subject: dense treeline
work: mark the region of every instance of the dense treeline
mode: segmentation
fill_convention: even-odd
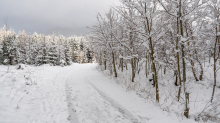
[[[35,33],[31,35],[32,34],[27,34],[23,31],[19,32],[20,33],[16,35],[14,31],[12,30],[7,30],[7,29],[6,25],[4,27],[0,29],[0,64],[9,65],[7,64],[12,65],[20,63],[24,64],[37,65],[47,64],[54,65],[69,65],[73,62],[78,63],[92,62],[92,53],[89,49],[87,45],[87,42],[85,37],[72,37],[66,38],[62,35],[58,36],[54,35],[45,36],[40,34]]]
[[[188,118],[189,110],[189,94],[185,85],[185,83],[191,81],[191,80],[187,78],[187,74],[193,74],[195,81],[200,81],[204,79],[203,74],[204,73],[203,64],[210,62],[212,64],[214,73],[213,78],[213,91],[210,99],[212,102],[216,86],[216,80],[217,72],[220,68],[220,0],[212,0],[208,1],[204,0],[190,0],[186,1],[180,0],[167,0],[163,1],[159,0],[123,0],[121,6],[113,6],[104,17],[99,14],[97,16],[97,24],[91,27],[92,33],[90,37],[94,51],[96,55],[96,59],[103,68],[104,70],[108,69],[112,71],[113,75],[118,78],[118,71],[130,70],[131,82],[135,82],[135,75],[139,73],[141,70],[145,71],[146,77],[153,80],[153,86],[155,87],[157,103],[159,100],[158,71],[163,71],[165,75],[167,70],[172,70],[176,78],[175,85],[180,88],[177,96],[179,102],[181,93],[184,93],[185,99],[185,108],[184,115]],[[140,66],[145,66],[145,68],[141,68]]]

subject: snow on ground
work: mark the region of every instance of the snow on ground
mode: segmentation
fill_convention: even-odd
[[[107,77],[105,77],[95,69],[95,66],[93,66],[92,69],[85,70],[91,74],[86,75],[86,78],[89,78],[91,82],[101,90],[107,95],[117,102],[134,115],[135,115],[139,122],[146,123],[176,123],[180,122],[185,123],[194,123],[195,121],[191,119],[182,118],[178,117],[173,113],[168,113],[167,111],[163,111],[160,107],[160,106],[154,103],[151,103],[144,99],[139,97],[134,91],[127,91],[126,93],[127,88],[124,88],[116,83],[114,79],[110,79]]]
[[[190,93],[189,104],[190,109],[189,114],[191,120],[201,122],[216,123],[214,122],[220,121],[220,80],[220,76],[217,76],[217,85],[215,91],[215,96],[213,102],[214,103],[210,103],[213,87],[214,82],[213,77],[213,68],[210,63],[206,63],[204,70],[204,77],[202,81],[195,81],[193,75],[190,71],[187,71],[187,78],[186,87],[188,92]],[[179,122],[185,122],[184,112],[185,106],[185,99],[183,89],[182,89],[180,101],[178,103],[177,98],[179,87],[174,85],[175,77],[173,71],[167,71],[166,74],[163,74],[163,71],[159,70],[158,73],[159,93],[160,99],[159,108],[163,111],[167,112],[169,116],[178,118]],[[135,81],[133,84],[131,81],[131,69],[128,64],[128,70],[124,70],[122,73],[118,68],[118,78],[114,78],[109,70],[102,71],[104,67],[97,67],[103,75],[108,77],[112,83],[114,83],[123,88],[124,88],[124,91],[129,91],[126,93],[136,93],[133,95],[139,95],[139,97],[143,99],[147,104],[151,104],[155,105],[155,89],[150,83],[148,79],[145,74],[145,71],[143,70],[144,66],[140,66],[142,70],[138,75],[136,72]],[[192,121],[186,120],[187,123]],[[108,85],[111,82],[107,82]],[[105,87],[104,85],[100,87]],[[144,112],[140,114],[145,114]],[[219,71],[217,74],[219,75]],[[153,116],[157,117],[156,115]],[[101,82],[96,85],[101,83]],[[102,89],[105,90],[107,89]]]
[[[190,91],[190,119],[186,119],[183,115],[184,104],[181,101],[177,103],[175,95],[177,94],[178,87],[175,88],[172,80],[173,75],[169,73],[159,78],[160,99],[160,103],[156,105],[154,97],[155,90],[151,84],[147,83],[143,73],[138,74],[134,83],[129,82],[127,76],[128,72],[119,73],[120,77],[116,79],[109,77],[109,72],[107,71],[101,72],[97,70],[97,64],[75,64],[65,67],[44,65],[39,67],[31,66],[26,66],[22,69],[17,70],[17,66],[9,66],[0,66],[0,123],[63,123],[67,122],[74,123],[131,123],[135,122],[146,123],[195,123],[195,116],[199,114],[203,110],[210,98],[212,87],[211,82],[201,81],[195,84],[195,82],[188,82],[187,84]],[[209,68],[207,68],[205,72],[205,80],[209,80]],[[219,89],[216,89],[216,95],[219,95]],[[214,106],[209,104],[207,110]],[[217,101],[217,98],[213,99]]]
[[[65,88],[65,81],[64,79],[66,75],[74,66],[68,67],[52,67],[48,65],[46,65],[39,67],[28,66],[23,70],[17,70],[15,66],[10,66],[8,71],[8,66],[0,66],[0,123],[46,123],[44,122],[52,123],[57,122],[62,123],[69,122],[67,118],[69,116],[68,111],[66,99]]]
[[[69,91],[69,95],[71,99],[69,103],[69,105],[73,105],[73,109],[78,117],[78,121],[81,123],[130,123],[130,121],[122,116],[122,114],[115,108],[111,104],[111,103],[101,97],[101,95],[87,82],[86,81],[84,76],[90,74],[90,70],[89,65],[79,65],[80,67],[71,72],[70,76],[68,76],[66,80]]]

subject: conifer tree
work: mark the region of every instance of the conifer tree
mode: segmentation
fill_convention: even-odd
[[[35,64],[39,65],[46,64],[48,63],[48,53],[46,44],[45,39],[45,37],[43,37],[43,40],[40,45],[38,49],[39,53],[38,51],[37,59],[37,63]]]
[[[32,44],[31,49],[32,49],[31,56],[32,64],[36,64],[38,52],[38,38],[37,33],[34,33],[31,40],[32,40]]]
[[[3,48],[2,46],[3,54],[3,61],[4,59],[3,63],[6,65],[8,64],[13,65],[17,63],[16,54],[17,51],[15,43],[16,36],[14,35],[6,37],[4,41],[3,42]]]
[[[18,63],[22,63],[25,64],[26,62],[26,47],[25,49],[26,45],[27,37],[25,31],[21,31],[21,33],[20,31],[17,37],[18,41],[17,45],[18,49],[18,53],[17,57]]]
[[[74,39],[70,39],[71,55],[72,61],[73,62],[77,63],[78,61],[78,57],[77,59],[78,55],[77,53],[78,45],[76,41],[74,37]]]
[[[3,62],[3,49],[2,51],[3,46],[2,42],[3,40],[1,36],[0,37],[0,64],[4,63]]]
[[[0,42],[0,64],[4,63],[3,62],[3,52],[2,48],[3,48],[2,44]]]
[[[66,65],[71,65],[71,59],[70,48],[70,44],[69,46],[67,41],[65,41],[64,46],[64,56],[65,54],[64,58],[65,56],[65,61]]]
[[[58,56],[57,47],[57,46],[54,41],[52,41],[50,47],[48,51],[48,55],[49,63],[54,66],[57,65]]]

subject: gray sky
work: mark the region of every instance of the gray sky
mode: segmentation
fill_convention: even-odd
[[[96,21],[96,15],[99,11],[99,13],[103,14],[107,11],[110,6],[115,5],[119,5],[119,0],[1,0],[0,7],[0,22],[1,28],[5,24],[4,19],[8,18],[8,25],[12,28],[17,32],[20,30],[24,30],[32,33],[35,31],[40,33],[48,31],[54,28],[60,27],[65,28],[79,28],[93,25]]]

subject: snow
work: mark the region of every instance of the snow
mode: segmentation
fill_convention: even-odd
[[[148,50],[149,48],[149,46],[147,42],[144,42],[143,44]]]
[[[183,121],[179,120],[174,114],[169,114],[166,112],[160,109],[161,108],[157,105],[146,102],[147,101],[142,98],[141,98],[134,92],[127,92],[125,88],[120,87],[117,83],[111,81],[115,81],[113,80],[109,80],[109,78],[103,76],[101,77],[100,73],[96,73],[98,72],[94,69],[87,70],[88,72],[89,70],[91,74],[87,75],[86,78],[90,78],[90,81],[107,95],[117,102],[130,112],[136,116],[139,122],[145,123],[159,123],[164,122],[171,123],[184,122],[189,123],[193,123],[196,121],[184,119]],[[170,115],[172,116],[167,116]]]
[[[85,81],[85,78],[83,73],[87,69],[79,68],[74,71],[73,70],[71,74],[76,76],[68,76],[67,80],[66,81],[69,88],[71,92],[70,92],[68,96],[70,96],[71,100],[70,102],[67,102],[71,105],[73,105],[75,111],[78,117],[79,122],[82,123],[93,123],[97,122],[104,123],[110,122],[108,123],[129,123],[129,120],[125,119],[124,118],[121,113],[110,104],[107,100],[103,99],[97,91],[90,85]]]
[[[10,66],[8,71],[8,66],[0,66],[0,123],[19,123],[38,122],[42,123],[47,122],[49,123],[58,122],[62,123],[69,122],[67,119],[68,116],[66,99],[65,92],[65,87],[63,83],[63,78],[66,74],[72,68],[65,68],[61,69],[60,67],[51,67],[48,65],[43,65],[45,66],[37,67],[28,66],[23,70],[17,70],[17,66]]]
[[[202,111],[207,104],[209,106],[204,113],[219,104],[216,102],[211,105],[209,102],[212,90],[212,80],[210,75],[213,67],[206,66],[204,69],[205,81],[200,81],[196,83],[192,82],[186,83],[190,93],[189,108],[190,106],[190,118],[186,119],[182,114],[185,107],[182,103],[177,102],[175,98],[176,91],[178,87],[175,88],[173,82],[173,73],[168,71],[166,75],[159,76],[160,103],[155,103],[153,98],[155,90],[147,81],[148,78],[142,76],[142,73],[136,75],[135,82],[130,83],[128,78],[121,79],[129,74],[127,70],[123,73],[119,72],[119,79],[109,77],[109,71],[99,71],[98,64],[74,64],[65,67],[45,65],[38,67],[25,65],[21,65],[21,69],[17,69],[19,66],[9,66],[11,67],[0,65],[0,123],[37,123],[35,122],[43,123],[109,123],[132,123],[136,122],[141,123],[196,123],[195,119]],[[220,94],[219,89],[216,89],[216,95]],[[218,101],[217,95],[213,101]],[[210,115],[215,115],[214,110]],[[190,73],[186,73],[190,77]]]
[[[170,54],[170,50],[166,50],[166,54]]]
[[[180,42],[184,42],[187,41],[187,38],[185,38],[181,36]]]

